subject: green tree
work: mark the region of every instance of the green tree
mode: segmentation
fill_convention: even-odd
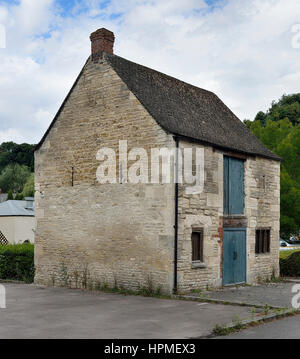
[[[8,164],[2,172],[0,176],[0,188],[1,188],[3,192],[7,192],[11,190],[15,193],[21,192],[31,173],[30,169],[27,166],[23,165],[22,166],[18,164]]]
[[[14,199],[12,190],[9,190],[8,193],[7,200],[13,200]]]
[[[34,195],[34,173],[31,173],[31,174],[28,179],[24,186],[23,191],[22,193],[23,197],[33,197]]]
[[[271,150],[282,158],[281,169],[281,235],[286,238],[292,234],[298,234],[300,231],[300,93],[293,95],[285,95],[277,102],[273,101],[269,110],[265,113],[259,112],[253,122],[244,121],[246,125],[251,131],[256,136]]]
[[[15,163],[29,167],[31,171],[34,171],[34,151],[35,145],[27,144],[25,143],[20,145],[13,142],[6,142],[1,144],[0,149],[0,174],[7,165]]]
[[[265,126],[266,124],[267,116],[264,112],[260,111],[256,116],[254,121],[257,121],[261,123],[261,125]]]
[[[15,200],[24,200],[24,197],[22,193],[17,193],[15,197]]]
[[[260,122],[263,127],[266,127],[268,120],[277,122],[286,118],[291,122],[293,126],[300,124],[300,92],[299,94],[287,95],[283,95],[277,102],[275,101],[272,102],[271,106],[265,114],[262,110],[256,116],[254,121]]]
[[[282,236],[289,238],[290,234],[294,234],[299,232],[300,224],[300,190],[296,184],[285,170],[282,170],[281,175],[281,232]]]

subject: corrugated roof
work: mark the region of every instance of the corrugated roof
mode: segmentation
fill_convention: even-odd
[[[28,209],[27,206],[28,205],[27,201],[9,200],[8,201],[1,203],[0,204],[0,217],[3,216],[33,216],[35,215],[34,206],[33,209]]]

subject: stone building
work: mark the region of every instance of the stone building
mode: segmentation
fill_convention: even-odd
[[[266,148],[226,106],[215,94],[135,63],[113,54],[114,34],[106,29],[99,29],[91,35],[92,52],[49,128],[37,147],[35,152],[36,210],[37,226],[35,240],[36,283],[50,285],[68,285],[74,287],[105,284],[137,290],[142,287],[160,288],[164,292],[187,292],[193,289],[210,288],[239,283],[252,283],[278,275],[279,269],[280,166],[280,159]],[[192,192],[186,182],[174,181],[153,183],[145,183],[145,177],[150,176],[150,169],[138,184],[127,180],[127,168],[122,167],[120,144],[127,140],[128,149],[141,148],[150,156],[154,148],[178,149],[175,153],[175,168],[179,168],[179,152],[186,148],[202,152],[202,190]],[[97,176],[102,158],[98,155],[101,148],[113,149],[117,156],[115,167],[116,183],[102,183]],[[193,158],[193,174],[198,173],[196,163]],[[127,163],[134,163],[130,155]]]

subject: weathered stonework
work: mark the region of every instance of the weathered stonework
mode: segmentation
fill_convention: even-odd
[[[245,167],[245,213],[248,219],[247,236],[247,270],[249,283],[258,282],[270,278],[272,275],[279,276],[279,241],[280,219],[280,162],[261,158],[247,160]],[[270,253],[266,254],[255,254],[255,234],[256,228],[271,228],[271,238]]]
[[[129,184],[99,184],[96,180],[96,172],[100,162],[95,159],[99,148],[108,147],[118,150],[119,140],[128,140],[128,148],[143,147],[150,153],[150,148],[174,146],[174,138],[161,129],[151,117],[110,66],[105,63],[96,63],[89,61],[86,65],[81,77],[42,146],[35,154],[37,223],[35,259],[36,267],[36,283],[63,285],[66,280],[70,286],[80,285],[87,280],[112,286],[116,284],[133,290],[151,283],[168,293],[172,287],[173,274],[174,210],[174,184],[165,185]],[[72,166],[74,170],[72,185]]]
[[[117,153],[120,140],[128,140],[128,148],[141,147],[146,149],[149,157],[151,147],[175,148],[174,137],[160,127],[104,58],[98,62],[88,61],[77,83],[42,145],[35,153],[36,210],[37,226],[35,242],[36,283],[50,285],[66,285],[74,287],[103,284],[116,285],[135,290],[150,285],[170,294],[173,289],[175,198],[175,184],[99,184],[96,179],[96,173],[99,163],[96,158],[97,151],[104,147],[114,148]],[[209,287],[220,287],[222,283],[222,253],[223,227],[237,225],[233,220],[224,218],[223,207],[223,152],[211,147],[180,140],[179,147],[203,147],[205,166],[204,189],[201,194],[186,195],[185,185],[179,185],[178,220],[178,288],[180,292]],[[237,220],[247,228],[247,282],[252,283],[278,274],[279,234],[280,162],[268,159],[250,157],[245,160],[245,214]],[[204,238],[204,267],[195,267],[192,262],[191,235],[193,228],[203,228]],[[271,253],[255,255],[255,230],[259,227],[271,227]]]
[[[220,261],[222,254],[221,244],[223,207],[223,155],[211,147],[194,144],[187,142],[181,142],[181,147],[197,147],[204,148],[204,164],[205,176],[204,189],[202,193],[194,195],[190,195],[186,194],[184,185],[180,186],[179,211],[179,277],[179,291],[184,292],[194,289],[204,289],[207,287],[218,287],[222,285]],[[191,235],[194,228],[203,228],[204,240],[203,250],[205,267],[193,267],[192,260]]]
[[[268,279],[273,275],[279,276],[279,232],[280,210],[280,162],[261,158],[248,157],[245,161],[245,212],[243,216],[229,217],[224,217],[223,208],[223,156],[228,154],[209,147],[183,142],[180,147],[199,147],[205,149],[205,182],[203,194],[195,195],[186,195],[184,185],[180,188],[179,211],[179,291],[184,292],[194,289],[216,288],[222,286],[222,245],[224,228],[247,228],[247,274],[247,283],[255,283]],[[192,261],[191,235],[193,228],[203,228],[204,238],[204,266],[194,268]],[[270,254],[255,254],[255,237],[257,228],[271,228],[271,239]]]

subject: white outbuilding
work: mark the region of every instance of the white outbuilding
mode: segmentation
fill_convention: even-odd
[[[14,200],[9,200],[0,204],[0,244],[15,243],[34,242],[34,234],[36,226],[35,216],[34,199],[30,197],[26,197],[24,201]]]

